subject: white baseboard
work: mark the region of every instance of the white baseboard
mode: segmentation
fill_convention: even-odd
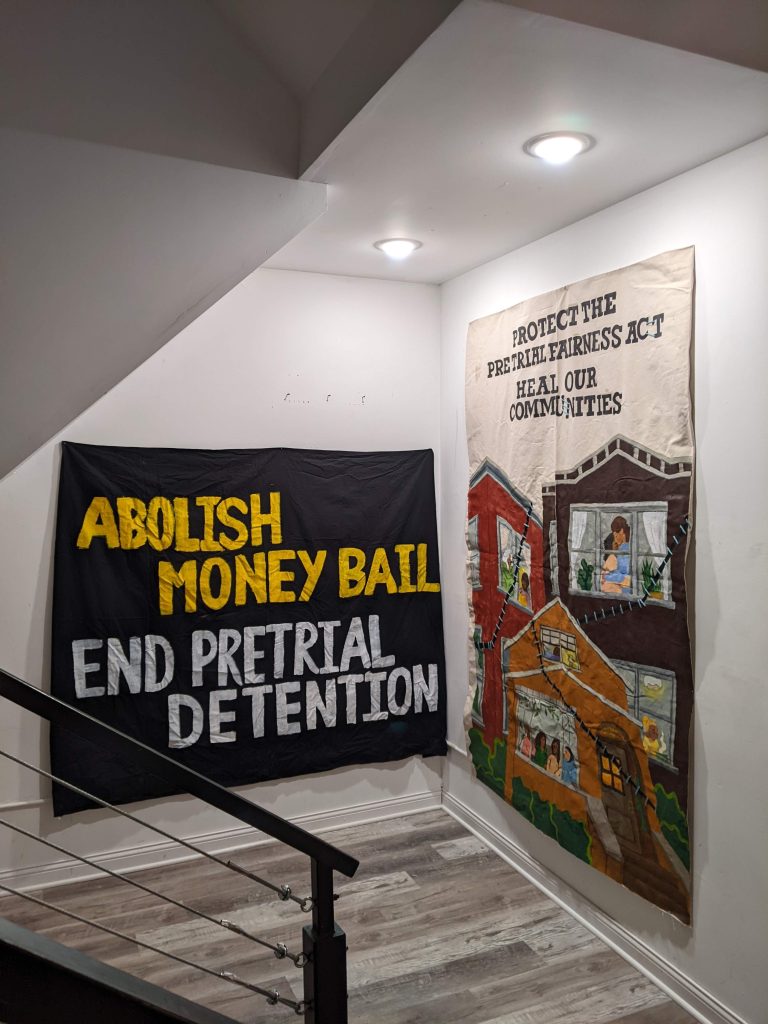
[[[27,800],[11,802],[0,804],[0,813],[12,812],[30,809],[37,807],[42,806],[46,803],[46,799],[33,799]]]
[[[419,792],[323,811],[294,816],[291,820],[314,834],[385,819],[413,814],[441,807],[441,791],[425,790]],[[71,857],[33,866],[0,870],[0,882],[19,891],[36,890],[63,883],[103,877],[101,873]],[[91,854],[88,858],[120,874],[193,859],[197,856],[167,839],[113,852]],[[182,838],[207,853],[222,855],[240,849],[273,844],[277,841],[248,826],[238,826],[226,830]]]
[[[443,792],[443,808],[557,904],[664,991],[688,1012],[704,1024],[749,1024],[746,1020],[731,1010],[676,967],[537,862],[524,850],[452,794]]]

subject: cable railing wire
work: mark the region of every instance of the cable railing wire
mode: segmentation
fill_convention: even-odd
[[[307,959],[304,953],[291,953],[284,943],[272,943],[255,935],[231,921],[224,918],[217,918],[191,907],[183,902],[161,893],[131,878],[114,871],[84,856],[75,853],[49,840],[36,835],[29,831],[0,817],[0,825],[79,861],[122,882],[183,910],[210,923],[237,934],[273,951],[277,959],[289,959],[298,967],[303,967]]]
[[[292,900],[306,913],[312,909],[313,902],[311,897],[301,897],[294,894],[290,886],[286,885],[279,886],[262,878],[254,873],[229,860],[225,860],[198,847],[188,841],[175,836],[152,824],[104,800],[66,780],[6,751],[0,750],[0,755],[92,801],[97,804],[150,830],[208,860],[239,874],[276,893],[282,901]]]
[[[284,1005],[294,1010],[297,1015],[303,1014],[308,1005],[305,1001],[292,1000],[280,995],[278,990],[270,990],[246,981],[230,971],[213,969],[189,960],[128,935],[44,900],[0,883],[0,890],[65,916],[147,950],[169,958],[182,965],[196,969],[249,990],[265,997],[270,1005]]]

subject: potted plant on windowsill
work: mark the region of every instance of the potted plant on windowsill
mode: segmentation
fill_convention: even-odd
[[[654,565],[647,559],[641,564],[641,571],[643,590],[646,597],[655,600],[663,600],[663,593],[660,584],[660,580],[654,577]]]
[[[591,592],[592,588],[595,567],[583,558],[577,570],[577,585],[579,590]]]

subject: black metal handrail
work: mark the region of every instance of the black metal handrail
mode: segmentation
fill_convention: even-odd
[[[360,864],[356,859],[288,821],[250,801],[139,741],[0,669],[0,696],[37,715],[88,740],[108,744],[114,750],[133,759],[137,764],[181,789],[311,858],[312,924],[303,928],[305,1000],[305,1024],[347,1024],[346,937],[334,920],[333,871],[352,877]]]
[[[92,958],[81,952],[0,918],[0,961],[2,968],[0,991],[0,1020],[13,1024],[37,1024],[74,1019],[67,1009],[77,1007],[76,1016],[79,1024],[170,1024],[235,1024],[234,1019],[191,1002],[183,997]]]

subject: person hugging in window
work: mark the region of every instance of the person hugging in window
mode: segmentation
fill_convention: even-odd
[[[601,589],[602,593],[623,594],[631,594],[630,557],[630,526],[626,519],[619,515],[614,518],[611,524],[611,533],[604,539],[604,548],[606,552],[601,572]]]
[[[562,770],[560,760],[560,741],[555,737],[551,743],[550,753],[546,765],[546,770],[557,777],[561,777]]]

